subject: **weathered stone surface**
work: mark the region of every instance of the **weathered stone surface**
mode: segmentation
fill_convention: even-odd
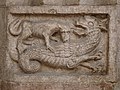
[[[0,74],[1,72],[0,76],[1,78],[1,76],[3,72],[2,73],[3,69],[3,65],[2,62],[3,64],[6,58],[6,46],[7,48],[6,42],[7,44],[6,39],[6,15],[5,10],[7,9],[3,8],[0,8],[0,21],[2,21],[0,24],[0,33],[1,31],[0,38],[0,64],[1,62],[0,69]]]
[[[117,8],[117,13],[118,11],[117,18],[117,30],[118,40],[117,39],[118,43],[117,58],[117,62],[118,62],[116,67],[118,71],[118,82],[115,88],[115,90],[119,90],[120,88],[120,41],[119,43],[120,39],[120,12],[119,8],[120,10],[120,5],[118,5]]]
[[[78,5],[79,4],[79,0],[43,0],[43,3],[46,5]]]
[[[41,0],[10,0],[12,1],[9,0],[5,3],[7,3],[7,6],[18,6],[16,5],[21,6],[38,6],[43,4],[43,1]]]
[[[120,4],[120,0],[117,0],[117,4]]]
[[[25,83],[11,82],[5,82],[1,83],[3,84],[2,88],[4,89],[2,90],[113,90],[114,85],[113,87],[112,84],[108,83],[101,83],[100,85],[94,84],[89,84],[87,85],[88,84],[84,85],[86,84],[81,85],[80,83],[73,82],[75,83],[65,82],[67,83],[63,82],[65,83],[56,83],[58,82],[54,83],[55,82],[51,83]]]
[[[83,5],[115,5],[117,2],[117,0],[7,0],[7,4],[8,6],[13,5],[17,5],[15,6],[20,5],[32,5],[30,6],[36,5],[36,6],[44,4],[45,5],[80,5],[78,4]]]
[[[116,70],[115,68],[117,44],[116,39],[117,39],[116,34],[117,36],[116,27],[116,8],[109,6],[50,6],[40,6],[36,7],[24,6],[19,6],[17,7],[10,7],[8,17],[8,28],[7,33],[9,42],[8,45],[8,49],[7,56],[5,61],[6,65],[5,69],[7,70],[6,74],[4,77],[5,80],[2,83],[2,88],[5,90],[9,89],[4,85],[8,84],[10,90],[14,90],[19,89],[24,89],[28,90],[32,88],[40,89],[46,90],[70,90],[74,86],[76,90],[97,90],[95,89],[101,90],[105,88],[109,90],[113,90],[112,82],[116,82]],[[35,63],[28,60],[37,60]],[[54,37],[53,42],[51,37]],[[78,50],[80,53],[75,52]],[[58,44],[59,41],[59,46]]]
[[[21,36],[21,40],[19,37],[17,40],[17,37],[21,31],[23,29],[19,28],[19,27],[32,29],[30,28],[32,24],[33,26],[34,24],[33,29],[38,27],[37,26],[46,26],[43,28],[48,28],[46,27],[53,28],[57,27],[56,31],[53,29],[56,33],[59,32],[59,28],[63,29],[63,30],[68,28],[70,32],[78,36],[82,34],[76,34],[76,30],[74,26],[74,21],[79,20],[77,24],[84,22],[88,23],[90,22],[86,20],[91,20],[95,21],[92,23],[97,23],[96,21],[101,19],[101,21],[99,22],[105,21],[102,23],[100,24],[101,26],[107,32],[103,31],[103,35],[104,39],[101,39],[99,42],[99,37],[92,37],[93,38],[90,42],[95,41],[93,42],[97,44],[93,44],[93,48],[91,47],[92,45],[91,45],[87,47],[91,49],[86,49],[84,46],[77,49],[79,50],[80,49],[79,54],[83,53],[82,54],[84,57],[84,53],[90,52],[94,50],[96,48],[94,45],[98,45],[97,43],[101,42],[103,44],[98,46],[98,47],[102,48],[99,50],[94,52],[97,54],[92,56],[92,57],[97,59],[96,55],[101,51],[104,55],[105,56],[103,60],[107,60],[106,61],[98,62],[102,64],[102,68],[107,66],[106,65],[108,64],[107,59],[107,54],[104,53],[110,52],[111,54],[109,58],[110,59],[112,59],[112,60],[109,60],[109,67],[112,69],[109,69],[111,71],[106,71],[107,69],[102,69],[104,73],[105,72],[109,72],[111,79],[112,78],[116,78],[116,76],[111,76],[111,75],[115,75],[115,68],[114,64],[115,64],[115,59],[114,59],[114,63],[113,60],[114,56],[111,55],[113,55],[112,53],[116,54],[114,51],[117,49],[115,45],[116,37],[113,38],[113,35],[116,34],[115,28],[115,22],[116,20],[114,16],[116,16],[115,8],[113,7],[104,7],[88,6],[84,7],[80,6],[74,7],[66,7],[62,6],[60,9],[59,6],[51,7],[52,6],[46,7],[41,6],[43,7],[16,7],[10,8],[10,14],[12,18],[9,18],[10,23],[9,32],[10,32],[9,41],[10,41],[9,48],[10,46],[9,50],[11,59],[16,60],[18,61],[18,57],[20,57],[22,58],[17,52],[22,53],[27,46],[24,47],[24,43],[18,43],[21,42],[22,38],[29,37],[29,36],[29,34],[27,34],[28,36],[24,36],[24,32],[25,33],[29,33],[27,30],[23,31],[23,36]],[[43,58],[43,61],[39,60],[41,62],[49,64],[50,66],[54,66],[58,68],[62,68],[66,67],[69,69],[70,69],[68,65],[72,66],[71,65],[72,59],[71,53],[75,53],[72,51],[76,50],[77,47],[74,45],[73,47],[72,43],[76,43],[71,40],[78,42],[77,39],[77,37],[70,35],[72,37],[66,36],[70,34],[69,33],[65,33],[66,37],[65,38],[69,43],[68,47],[67,44],[62,37],[60,39],[58,36],[58,43],[61,39],[61,45],[58,47],[56,47],[54,45],[55,44],[58,46],[57,43],[53,42],[50,41],[49,43],[47,40],[48,33],[47,36],[46,36],[39,32],[40,37],[42,35],[45,37],[45,42],[47,49],[48,47],[48,52],[45,52],[47,51],[43,49],[44,52],[48,53],[49,57],[53,59],[48,59],[47,60],[41,56],[42,54],[43,52],[41,50],[37,50],[42,52],[42,53],[36,51],[39,55],[36,55],[41,57],[37,57],[39,58]],[[65,58],[63,62],[63,58],[66,57],[68,57],[61,54],[63,46],[62,46],[62,42],[64,42],[65,46],[64,44],[64,50],[65,55],[68,55],[69,59]],[[27,63],[23,65],[24,60],[20,65],[22,69],[26,72],[27,72],[27,66],[23,66],[25,65],[29,65]],[[82,60],[82,58],[78,56],[78,57],[74,56],[74,58],[76,61],[76,65],[79,65],[80,62],[79,59]],[[36,67],[38,64],[38,68],[34,70],[33,68],[33,71],[31,66],[31,71],[28,70],[28,72],[35,72],[39,70],[40,69],[39,64],[36,63]],[[89,65],[91,66],[86,66],[89,71],[89,68],[93,68],[93,72],[96,68],[100,69],[100,68],[96,67]],[[45,14],[48,16],[46,16],[44,17],[40,15],[36,18],[33,14]],[[105,22],[109,22],[107,21],[110,19],[109,26],[109,30],[111,30],[111,32],[109,31],[107,31],[107,23],[103,23]],[[34,16],[28,17],[26,16],[25,20],[24,18],[24,14],[30,14]],[[68,14],[68,16],[64,17],[60,16],[57,14]],[[29,31],[32,32],[34,36],[38,35],[36,31]],[[82,13],[90,13],[93,15],[83,15],[81,16]],[[21,18],[13,15],[15,14],[21,14]],[[60,51],[58,56],[57,54],[57,50],[59,50],[56,48],[60,48],[61,52]],[[107,33],[109,34],[109,45],[107,43],[108,41],[107,36],[108,38]],[[79,16],[77,15],[71,15],[69,16],[69,14],[80,14]],[[67,22],[68,21],[65,22],[63,18],[70,20]],[[69,47],[72,50],[69,50],[65,49],[65,48]],[[106,18],[108,14],[111,18]],[[54,18],[55,22],[54,23],[52,18],[51,20],[51,17]],[[68,25],[65,25],[64,27],[64,23],[68,23]],[[86,59],[88,59],[91,57],[86,58],[88,57],[85,55]],[[101,13],[101,15],[97,15],[97,13]],[[112,42],[113,44],[114,42],[114,48],[112,48],[113,46]],[[107,50],[108,46],[109,46],[109,51]],[[34,53],[32,51],[32,50],[28,52]],[[54,55],[53,52],[56,53],[55,57]],[[54,15],[57,15],[57,16],[58,17],[54,17]],[[95,24],[96,26],[94,27],[100,27]],[[45,24],[45,22],[47,18],[47,22]],[[51,45],[51,46],[48,44],[51,42]],[[16,32],[16,30],[17,26],[18,28]],[[52,30],[53,34],[54,36],[54,32]],[[84,34],[86,32],[83,32],[83,36]],[[14,39],[14,45],[13,43],[12,39],[13,41]],[[48,15],[47,14],[51,14],[50,16]],[[25,22],[22,24],[21,23],[21,22]],[[46,32],[49,33],[50,33],[50,31]],[[35,45],[35,43],[38,44],[35,42],[33,41]],[[81,46],[82,46],[82,42],[81,41]],[[25,27],[24,24],[25,23],[26,26]],[[21,25],[23,25],[23,26],[18,26]],[[56,36],[59,35],[58,33]],[[48,36],[48,39],[49,41],[49,37]],[[82,41],[81,37],[80,40]],[[59,61],[58,58],[57,58],[59,56]],[[78,66],[73,66],[75,67],[77,67]],[[93,14],[96,13],[96,15]],[[83,19],[84,17],[85,19],[85,20]],[[106,21],[104,20],[105,18],[106,20]],[[14,24],[15,22],[16,24],[16,25]],[[102,33],[102,31],[99,32]],[[112,33],[113,31],[114,33],[114,34]],[[84,35],[83,38],[85,38]],[[87,37],[90,38],[92,38],[91,37]],[[69,42],[68,39],[69,40],[71,41]],[[88,42],[87,46],[89,44]],[[55,50],[53,49],[54,47],[55,49]],[[102,49],[103,47],[104,49],[104,50]],[[47,56],[48,55],[44,56],[47,57]],[[100,71],[98,70],[100,72],[102,71],[100,70]],[[18,18],[16,19],[13,18]],[[74,28],[73,30],[71,29]],[[44,31],[46,34],[45,30]],[[32,54],[35,55],[37,54]],[[99,8],[99,12],[98,10]],[[80,21],[79,19],[80,17]],[[26,21],[27,19],[27,23]],[[43,24],[42,22],[43,20]],[[52,44],[53,43],[54,43],[53,45]],[[12,44],[12,48],[11,46]],[[70,57],[69,55],[70,53]]]
[[[4,65],[3,64],[6,59],[6,46],[7,48],[6,42],[7,44],[6,39],[6,12],[5,14],[6,9],[4,8],[0,8],[0,22],[1,20],[0,27],[0,33],[1,31],[0,36],[0,86],[1,88],[1,81],[4,69]],[[0,89],[0,90],[1,90],[2,89]]]
[[[79,0],[7,0],[7,4],[8,6],[11,5],[25,5],[36,6],[44,4],[45,5],[78,5],[79,4]]]
[[[6,0],[0,0],[0,6],[5,6],[6,4]]]
[[[120,25],[119,10],[120,6],[118,4],[116,8],[116,0],[54,0],[5,0],[8,7],[7,18],[4,7],[0,9],[0,20],[2,21],[0,24],[1,29],[0,42],[0,54],[1,58],[0,63],[2,63],[0,72],[0,76],[2,80],[1,86],[2,90],[119,90],[120,80],[120,74],[119,74],[117,79],[117,74],[120,73],[119,64],[119,53],[120,47],[119,49],[120,34],[119,29]],[[3,3],[0,4],[3,5]]]
[[[39,6],[44,4],[42,0],[31,0],[30,5],[31,6]]]
[[[95,5],[108,5],[117,4],[117,0],[80,0],[80,4]]]

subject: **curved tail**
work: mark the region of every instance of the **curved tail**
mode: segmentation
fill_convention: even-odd
[[[19,58],[18,62],[22,70],[26,73],[34,73],[40,70],[41,66],[41,63],[39,62],[40,56],[40,51],[39,53],[37,49],[37,52],[34,48],[33,50],[25,50],[20,56],[19,54]]]

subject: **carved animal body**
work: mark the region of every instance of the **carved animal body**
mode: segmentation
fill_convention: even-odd
[[[57,32],[64,32],[62,31],[66,32],[71,30],[68,30],[70,26],[65,23],[63,23],[56,21],[56,22],[51,20],[49,21],[33,22],[28,20],[24,20],[20,22],[20,20],[18,19],[14,21],[10,24],[10,30],[9,28],[11,34],[15,36],[18,35],[20,35],[20,38],[18,39],[18,43],[25,43],[23,44],[29,45],[33,43],[32,40],[28,40],[30,37],[41,38],[45,40],[45,42],[47,49],[48,49],[53,52],[54,52],[54,48],[50,45],[50,39],[55,40],[53,41],[58,41],[57,38],[53,37],[52,35]],[[64,37],[61,36],[61,38],[63,41],[67,41],[69,38],[67,33],[65,33],[61,35],[64,35]],[[11,27],[12,27],[14,28],[11,29]],[[21,41],[22,39],[22,42]]]
[[[20,38],[23,42],[23,43],[28,45],[32,44],[32,43],[31,39],[30,41],[27,40],[29,37],[42,38],[46,41],[45,42],[47,49],[52,50],[50,51],[54,52],[54,50],[52,46],[50,44],[50,39],[57,41],[57,39],[51,35],[53,35],[53,34],[60,31],[61,29],[58,23],[57,22],[49,21],[38,22],[24,21],[22,27],[23,25],[23,29],[25,29],[23,32],[22,36]]]

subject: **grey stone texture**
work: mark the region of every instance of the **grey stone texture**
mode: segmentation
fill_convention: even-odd
[[[117,54],[118,52],[117,58],[117,62],[119,63],[117,63],[118,77],[118,82],[115,88],[117,90],[119,90],[120,88],[120,56],[119,58],[120,54],[120,41],[119,43],[120,39],[120,12],[119,8],[120,10],[120,5],[117,5],[117,13],[118,11],[117,18],[117,24],[118,38],[118,47]],[[117,0],[119,1],[120,1],[120,0]]]
[[[1,26],[0,33],[1,31],[0,40],[0,53],[1,51],[0,56],[2,61],[3,60],[4,62],[5,58],[5,54],[6,56],[5,51],[6,53],[5,48],[7,46],[6,43],[6,17],[5,8],[0,8],[0,21],[1,19],[0,28]],[[0,62],[0,63],[4,63],[2,62]],[[1,66],[2,66],[2,65],[1,64]]]
[[[27,6],[25,5],[32,6],[36,6],[44,4],[43,3],[43,1],[41,0],[6,0],[6,5],[9,6],[18,6],[16,5],[23,6]]]
[[[120,30],[120,0],[7,0],[1,1],[0,6],[0,65],[0,82],[1,90],[120,90]],[[74,51],[69,51],[77,48],[72,47],[73,42],[69,44],[65,42],[72,40],[76,41],[83,45],[80,49],[79,53],[83,53],[85,49],[85,53],[79,59],[79,54],[75,53],[74,59],[72,59],[72,55],[69,59],[71,58],[71,60],[65,59],[69,61],[64,63],[62,61],[64,57],[68,57]],[[88,48],[94,52],[87,56],[86,54],[85,40],[89,38],[91,40],[90,38],[95,35],[99,36],[100,32],[102,34],[101,39],[101,43],[97,37],[91,39],[95,42],[90,45],[94,47]],[[58,61],[55,62],[54,58],[43,56],[46,55],[54,56],[54,55],[54,49],[58,50],[59,54],[55,53],[56,57]],[[91,32],[91,31],[88,32],[94,34],[92,35],[83,30],[89,30],[95,25],[95,29]],[[51,36],[57,37],[57,40],[55,37],[52,42]],[[61,46],[58,48],[56,47],[58,42]],[[97,45],[97,50],[92,50],[96,47],[93,45]],[[28,61],[32,59],[38,59],[36,61]],[[49,29],[54,30],[52,35]],[[81,63],[81,60],[87,62],[84,64]],[[42,51],[45,55],[40,56]],[[88,63],[93,59],[92,64]],[[59,50],[64,50],[63,54]],[[81,32],[77,32],[76,30],[81,30]],[[80,69],[77,65],[81,65]],[[87,21],[88,26],[85,26]],[[33,38],[36,40],[32,42]],[[80,44],[76,43],[74,46]],[[85,38],[90,35],[91,37]],[[74,28],[71,26],[74,24]],[[92,22],[88,20],[94,21]],[[95,32],[98,30],[99,32]],[[39,41],[38,39],[41,37]],[[63,46],[60,44],[64,44]],[[69,50],[67,49],[69,46]],[[57,57],[61,57],[59,59]],[[44,59],[42,60],[38,58]],[[99,23],[95,22],[98,21]],[[38,31],[43,30],[45,31]],[[80,39],[81,41],[77,40]],[[48,67],[53,66],[55,67]],[[70,35],[67,34],[70,33]],[[38,46],[41,45],[41,47]]]
[[[6,36],[6,22],[7,24],[6,19],[6,8],[2,7],[0,7],[0,21],[1,19],[0,28],[0,33],[1,31],[0,38],[0,64],[1,62],[0,69],[0,74],[1,72],[0,77],[1,81],[0,79],[0,85],[1,83],[3,73],[4,69],[3,71],[4,66],[4,64],[3,66],[5,59],[6,61],[6,50],[7,44],[6,39],[7,41]]]
[[[114,5],[118,2],[115,0],[80,0],[80,4],[95,5]]]
[[[83,5],[113,5],[117,4],[117,0],[6,0],[8,6],[13,5],[17,5],[15,6],[20,5],[25,5],[36,6],[45,4],[50,5],[80,5],[78,4]]]
[[[117,4],[120,4],[120,0],[117,0]]]
[[[6,0],[0,0],[0,6],[5,6],[6,4]]]

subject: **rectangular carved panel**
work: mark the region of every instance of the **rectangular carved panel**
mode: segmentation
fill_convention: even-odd
[[[17,73],[16,78],[21,78],[23,77],[19,77],[19,73],[23,75],[24,78],[28,78],[31,73],[34,79],[39,82],[39,80],[43,82],[50,79],[43,79],[48,78],[47,75],[52,78],[62,81],[63,78],[64,78],[64,81],[72,81],[76,80],[79,82],[84,82],[87,78],[90,82],[94,82],[93,78],[100,82],[102,82],[96,79],[102,79],[114,81],[116,77],[115,67],[116,45],[116,37],[113,37],[116,35],[115,22],[115,12],[113,12],[114,8],[104,7],[94,7],[96,6],[86,7],[79,6],[75,7],[67,7],[51,6],[47,7],[41,6],[43,7],[14,7],[10,8],[10,13],[8,17],[8,36],[9,44],[8,49],[9,49],[7,61],[9,62],[8,68],[13,67],[14,71],[13,73]],[[57,74],[60,77],[52,77]],[[68,78],[65,78],[61,76],[64,75]],[[47,77],[43,78],[44,74]],[[79,80],[75,77],[78,76]],[[33,76],[37,74],[37,76]],[[24,76],[24,75],[28,75],[28,76]],[[84,78],[84,80],[81,79]]]
[[[51,69],[57,71],[55,70],[60,69],[60,73],[62,71],[71,72],[80,74],[84,74],[86,73],[91,74],[95,74],[97,73],[102,74],[106,74],[108,66],[107,68],[108,57],[107,59],[108,53],[108,33],[109,31],[108,26],[109,18],[107,14],[99,15],[95,14],[89,15],[83,15],[79,14],[73,15],[68,14],[63,16],[62,14],[60,15],[40,15],[36,16],[28,15],[26,17],[21,15],[21,16],[16,15],[11,23],[10,22],[9,29],[9,33],[14,37],[12,38],[16,38],[16,44],[10,55],[15,61],[19,60],[18,64],[20,64],[20,66],[23,70],[24,72],[29,73],[41,71],[51,71]],[[30,63],[34,65],[34,61],[36,62],[35,65],[31,66]],[[42,68],[44,66],[47,68]]]

